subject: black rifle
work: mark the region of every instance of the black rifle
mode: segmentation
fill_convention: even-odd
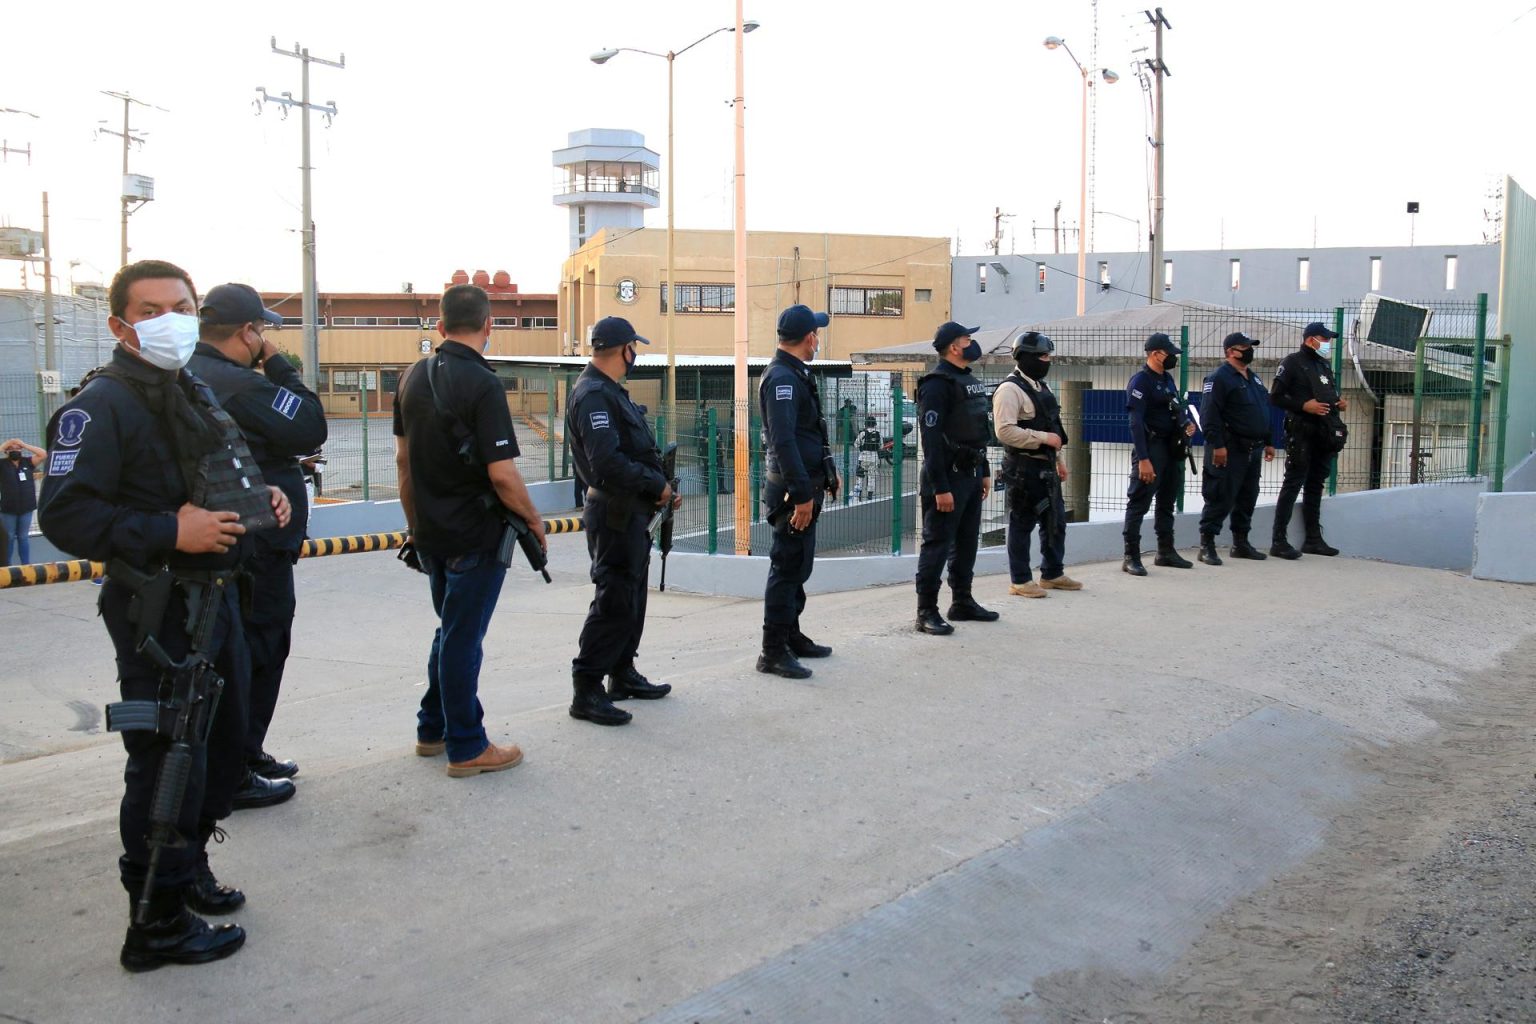
[[[1198,472],[1192,452],[1191,440],[1185,431],[1185,413],[1198,429],[1199,427],[1198,414],[1175,391],[1168,401],[1175,420],[1176,427],[1173,435],[1176,461],[1180,458],[1187,460],[1192,476],[1198,477]]]
[[[541,574],[546,583],[551,583],[552,579],[547,569],[547,554],[527,522],[518,514],[504,505],[494,495],[485,495],[484,499],[487,505],[502,521],[504,526],[497,550],[497,559],[503,566],[511,568],[514,547],[520,547],[532,570]]]
[[[659,590],[665,591],[666,564],[667,557],[672,549],[675,526],[675,517],[672,500],[668,500],[653,515],[647,528],[647,532],[653,542],[659,541],[661,556],[661,568]],[[677,443],[673,442],[668,444],[662,458],[662,474],[668,479],[675,500],[680,482],[676,472]]]
[[[148,575],[125,563],[115,560],[107,564],[107,575],[135,591],[129,614],[136,627],[136,651],[146,656],[160,668],[167,683],[164,700],[131,700],[116,702],[105,708],[108,731],[140,730],[157,732],[168,737],[171,742],[158,771],[150,812],[150,832],[146,839],[150,854],[144,885],[135,909],[135,922],[146,924],[162,850],[187,846],[187,839],[177,830],[194,761],[194,749],[205,746],[224,684],[208,657],[226,577],[210,577],[206,580],[178,579],[166,567]],[[171,659],[156,637],[175,585],[181,586],[188,608],[185,627],[189,642],[188,653],[179,660]]]

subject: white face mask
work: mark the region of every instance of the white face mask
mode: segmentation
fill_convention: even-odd
[[[1332,340],[1320,340],[1316,350],[1319,356],[1325,359],[1331,357],[1332,345]]]
[[[199,319],[195,316],[172,311],[131,325],[139,341],[139,353],[144,360],[163,370],[174,371],[181,369],[188,363],[199,340]]]

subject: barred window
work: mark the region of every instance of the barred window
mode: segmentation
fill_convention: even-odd
[[[523,327],[530,329],[555,329],[557,326],[557,317],[549,316],[530,316],[523,318]]]
[[[735,313],[734,284],[679,283],[674,289],[677,313]],[[666,284],[664,281],[660,291],[660,311],[666,313]]]
[[[516,317],[492,317],[492,327],[517,328],[520,320]]]
[[[902,316],[904,291],[900,288],[850,287],[837,286],[830,289],[830,312],[834,315],[873,316]]]

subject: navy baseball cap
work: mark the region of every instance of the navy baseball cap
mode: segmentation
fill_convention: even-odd
[[[1144,345],[1144,351],[1148,353],[1161,350],[1174,355],[1181,354],[1182,350],[1174,343],[1166,333],[1158,332],[1150,335]]]
[[[594,351],[627,345],[633,343],[649,345],[648,339],[638,335],[631,323],[622,317],[610,316],[597,321],[592,330],[591,345]]]
[[[798,341],[813,332],[829,325],[830,317],[826,312],[815,312],[805,305],[797,304],[784,309],[780,314],[777,324],[777,334],[780,339]]]
[[[200,308],[200,322],[209,325],[229,325],[262,322],[279,326],[284,322],[282,316],[264,307],[260,295],[249,285],[237,283],[228,283],[215,286],[208,291]]]
[[[933,342],[934,348],[941,353],[951,344],[959,338],[973,335],[980,327],[967,327],[957,322],[951,321],[943,324],[936,330]]]
[[[1223,345],[1224,350],[1245,345],[1252,346],[1258,346],[1260,342],[1247,336],[1241,332],[1234,332],[1225,337]]]
[[[1320,337],[1328,339],[1333,339],[1339,337],[1338,333],[1325,326],[1322,322],[1312,322],[1305,327],[1304,332],[1304,338],[1311,337]]]

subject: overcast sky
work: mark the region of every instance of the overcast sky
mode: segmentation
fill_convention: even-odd
[[[272,0],[257,6],[178,2],[130,5],[80,1],[8,6],[0,102],[41,116],[0,115],[0,137],[35,152],[0,164],[0,219],[40,229],[40,192],[49,190],[58,281],[108,279],[117,264],[120,140],[92,135],[99,120],[120,129],[123,106],[97,90],[126,90],[169,111],[134,108],[134,127],[149,134],[129,168],[155,177],[157,199],[130,220],[132,258],[164,257],[188,267],[202,289],[228,279],[270,290],[299,290],[299,122],[271,107],[256,117],[254,87],[299,93],[299,62],[271,53],[269,36],[331,59],[345,51],[346,69],[313,68],[312,99],[340,106],[334,126],[314,121],[314,200],[322,290],[438,290],[454,268],[508,270],[524,292],[553,291],[566,250],[566,210],[553,206],[551,152],[581,127],[634,128],[665,153],[666,63],[628,52],[599,68],[586,58],[601,47],[679,48],[735,18],[733,0],[603,0],[432,5]],[[1407,244],[1406,200],[1422,203],[1415,234],[1421,244],[1481,242],[1488,189],[1507,172],[1536,190],[1530,59],[1536,52],[1536,0],[1295,0],[1279,5],[1240,0],[1168,0],[1167,248],[1306,246],[1321,246]],[[1002,251],[1049,250],[1049,231],[1031,245],[1031,221],[1048,226],[1057,200],[1070,221],[1077,206],[1080,78],[1067,55],[1040,45],[1046,35],[1062,35],[1086,65],[1093,50],[1093,10],[1088,0],[962,0],[899,4],[869,0],[751,0],[744,13],[763,27],[746,37],[748,218],[750,229],[958,236],[963,252],[977,253],[991,236],[993,208],[1014,214]],[[1147,231],[1147,105],[1133,65],[1152,40],[1139,4],[1104,0],[1098,6],[1098,62],[1121,75],[1097,96],[1097,248],[1134,250]],[[731,222],[733,36],[724,32],[677,59],[677,225],[727,229]],[[17,286],[21,264],[3,263],[0,283]],[[665,228],[665,207],[648,214],[649,226]]]

